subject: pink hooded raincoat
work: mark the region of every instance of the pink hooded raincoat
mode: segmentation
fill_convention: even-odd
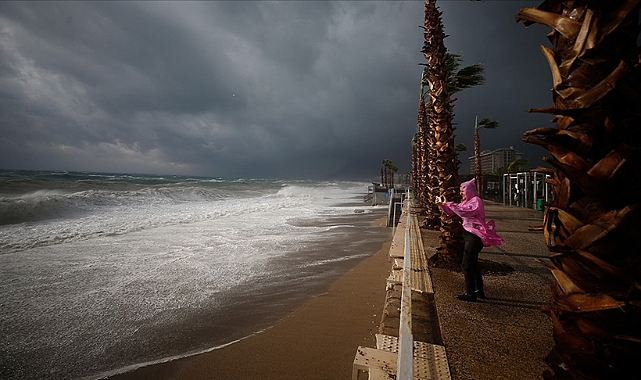
[[[456,214],[462,218],[462,225],[465,230],[478,236],[486,247],[496,245],[502,245],[503,239],[495,232],[495,224],[493,220],[486,222],[485,217],[484,205],[481,199],[478,195],[474,179],[460,184],[467,199],[460,203],[448,202],[441,204],[443,211],[449,216]]]

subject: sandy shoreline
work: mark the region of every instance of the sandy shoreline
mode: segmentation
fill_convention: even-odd
[[[376,254],[361,261],[347,273],[331,285],[327,293],[306,302],[289,315],[264,331],[219,349],[190,357],[141,368],[134,371],[110,377],[110,379],[215,379],[222,378],[251,379],[351,379],[352,363],[358,345],[374,346],[385,298],[385,282],[390,270],[388,256],[392,233]],[[372,224],[381,225],[385,219],[379,219]]]

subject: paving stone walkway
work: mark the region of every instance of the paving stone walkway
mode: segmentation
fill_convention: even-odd
[[[552,326],[548,317],[541,312],[541,307],[552,303],[549,289],[552,282],[552,276],[546,268],[535,262],[535,258],[547,260],[548,252],[543,240],[543,232],[530,231],[529,227],[542,225],[543,212],[535,210],[485,202],[487,218],[496,220],[497,231],[505,240],[503,246],[484,248],[479,257],[482,268],[495,268],[499,263],[511,267],[513,271],[495,271],[484,273],[485,292],[488,298],[474,303],[459,301],[455,296],[464,292],[464,281],[462,273],[431,267],[430,272],[434,290],[434,304],[437,312],[442,342],[446,349],[453,380],[541,379],[543,371],[547,368],[543,359],[553,347]],[[439,242],[439,232],[422,230],[424,246],[428,255],[434,254]]]

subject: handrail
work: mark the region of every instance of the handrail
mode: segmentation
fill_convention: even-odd
[[[398,347],[397,380],[413,380],[414,375],[412,322],[411,303],[411,280],[410,231],[411,224],[410,209],[410,193],[408,187],[407,194],[407,223],[405,229],[405,242],[404,253],[403,276],[403,282],[401,298],[401,306]]]

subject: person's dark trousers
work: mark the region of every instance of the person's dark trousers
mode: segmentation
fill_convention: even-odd
[[[483,247],[482,240],[477,236],[465,230],[463,231],[464,245],[464,251],[462,263],[462,267],[464,275],[466,287],[466,294],[474,295],[477,292],[482,293],[484,292],[482,275],[478,265],[478,256]]]

